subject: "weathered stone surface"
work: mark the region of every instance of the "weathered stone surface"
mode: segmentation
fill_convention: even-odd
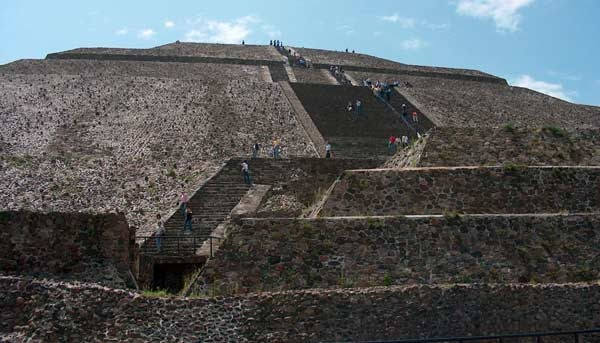
[[[355,341],[465,335],[487,335],[510,332],[567,330],[600,326],[600,284],[504,285],[479,285],[404,286],[324,291],[318,290],[257,294],[241,297],[201,299],[143,297],[138,294],[95,286],[35,281],[20,278],[0,277],[0,337],[10,337],[14,342],[39,341],[80,341],[99,342],[116,341],[141,342],[292,342]],[[587,337],[583,342],[593,342],[592,337]]]
[[[578,213],[597,212],[600,208],[600,200],[598,190],[600,186],[600,167],[531,167],[516,165],[507,165],[503,167],[465,167],[443,168],[389,169],[347,171],[328,197],[319,216],[366,216],[412,214],[440,214],[455,212],[474,214],[487,213],[554,213],[565,212]]]
[[[553,126],[563,128],[581,128],[600,127],[600,107],[573,104],[529,89],[518,87],[513,87],[506,84],[461,80],[452,80],[443,78],[357,72],[348,72],[358,80],[363,80],[369,78],[374,81],[378,80],[399,81],[402,93],[408,95],[419,103],[421,111],[429,116],[436,126],[451,127],[500,127],[507,124],[523,127],[540,127]]]
[[[50,74],[121,77],[128,76],[191,79],[199,79],[206,83],[210,83],[221,80],[229,80],[240,79],[257,82],[263,80],[260,66],[204,63],[146,62],[140,61],[119,61],[52,59],[44,60],[21,60],[0,66],[0,73],[21,74],[37,74],[41,75]]]
[[[135,228],[130,228],[123,214],[50,213],[46,214],[20,211],[18,212],[0,212],[0,273],[27,275],[33,275],[39,278],[46,278],[92,282],[118,288],[124,288],[131,284],[129,272],[134,262],[134,244]]]
[[[14,342],[38,341],[42,342],[71,341],[107,342],[111,341],[130,342],[247,342],[240,332],[242,321],[242,311],[246,310],[247,299],[241,298],[185,299],[175,298],[155,298],[143,297],[138,294],[87,284],[75,284],[34,281],[20,278],[0,277],[0,303],[4,311],[0,311],[0,333],[10,333],[18,338]],[[17,306],[18,298],[23,299]]]
[[[183,188],[190,193],[217,169],[222,162],[230,157],[250,154],[250,147],[255,142],[268,147],[275,138],[281,139],[282,156],[314,156],[315,150],[278,85],[253,81],[249,79],[226,79],[188,80],[168,78],[43,75],[6,74],[0,77],[0,116],[3,122],[0,132],[0,209],[29,209],[37,211],[86,211],[109,212],[117,209],[125,213],[129,222],[144,232],[152,230],[157,212],[164,214],[175,206],[178,192]]]
[[[401,151],[388,161],[384,166],[392,168],[414,167],[500,165],[510,163],[522,165],[541,166],[545,165],[552,166],[596,166],[600,165],[600,129],[571,129],[567,130],[554,128],[516,128],[508,126],[494,129],[464,128],[451,128],[439,127],[432,130],[415,147]]]
[[[273,61],[281,61],[282,57],[274,47],[262,45],[217,44],[205,43],[186,43],[171,43],[153,48],[146,49],[108,48],[79,48],[66,51],[56,54],[59,55],[62,53],[71,54],[96,54],[100,55],[107,54],[132,55],[163,56],[179,56],[202,57],[227,58]]]
[[[404,217],[300,220],[287,219],[243,220],[240,225],[232,229],[228,238],[214,258],[210,260],[195,286],[196,292],[222,291],[249,292],[311,288],[338,288],[423,283],[434,284],[457,283],[580,282],[600,279],[600,257],[597,253],[600,237],[596,229],[600,224],[600,215],[503,216],[482,216],[444,217],[440,216],[408,218]]]
[[[393,69],[400,71],[409,71],[432,72],[443,74],[472,75],[473,76],[494,77],[488,74],[475,70],[450,68],[410,65],[401,63],[365,54],[357,53],[349,53],[326,50],[319,49],[299,48],[294,48],[300,55],[310,60],[314,64],[340,65],[345,66],[365,67],[370,68]]]

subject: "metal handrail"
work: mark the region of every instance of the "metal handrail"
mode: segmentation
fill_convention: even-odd
[[[140,254],[147,255],[181,256],[195,256],[198,249],[202,247],[208,240],[209,248],[209,254],[211,258],[214,256],[213,240],[223,241],[224,237],[191,235],[181,235],[183,234],[171,235],[167,234],[160,237],[162,251],[160,250],[156,240],[158,236],[154,235],[144,236],[137,236],[135,240],[139,239],[144,241],[139,245]],[[173,246],[176,244],[175,249]]]
[[[542,342],[542,337],[557,336],[573,336],[574,343],[581,343],[581,339],[583,335],[596,334],[600,334],[600,328],[572,331],[563,331],[535,332],[514,334],[483,336],[444,337],[432,338],[383,341],[362,341],[359,343],[423,343],[446,342],[458,342],[481,341],[497,340],[498,342],[502,342],[506,339],[525,338],[535,338],[537,343]],[[360,342],[356,341],[354,342],[358,343]]]

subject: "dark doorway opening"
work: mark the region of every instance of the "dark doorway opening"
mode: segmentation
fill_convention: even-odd
[[[180,292],[184,287],[186,279],[191,277],[191,275],[204,265],[201,263],[167,263],[163,264],[154,264],[153,283],[152,288],[155,289],[165,290],[170,293],[175,294]]]

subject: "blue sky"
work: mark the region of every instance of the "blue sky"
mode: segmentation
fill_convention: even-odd
[[[600,0],[382,0],[376,2],[352,0],[254,1],[112,1],[77,1],[5,0],[0,3],[0,64],[24,58],[42,58],[48,53],[79,47],[150,47],[178,40],[235,43],[244,39],[248,43],[263,44],[272,39],[279,39],[289,45],[340,50],[347,48],[405,63],[476,69],[506,78],[510,83],[536,89],[578,103],[600,105],[600,21],[596,18],[600,12]]]

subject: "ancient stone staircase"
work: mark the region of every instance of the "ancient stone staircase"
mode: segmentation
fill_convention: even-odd
[[[398,113],[402,114],[402,104],[406,104],[406,111],[408,114],[407,119],[412,127],[414,127],[421,135],[425,132],[434,127],[434,125],[430,119],[417,108],[417,107],[401,94],[399,92],[393,91],[389,103]],[[412,111],[416,111],[418,116],[418,122],[414,123],[412,116]]]
[[[183,229],[184,222],[182,213],[178,210],[166,221],[165,226],[166,231],[163,243],[163,255],[192,255],[197,254],[203,242],[209,239],[214,229],[226,219],[251,187],[244,184],[241,169],[242,158],[234,158],[226,162],[221,169],[190,197],[188,205],[193,210],[192,233],[185,233]],[[375,159],[345,160],[328,160],[316,158],[275,159],[267,158],[247,159],[254,184],[271,185],[282,182],[289,182],[291,174],[316,175],[328,185],[346,169],[365,168],[374,168],[380,163]],[[151,254],[155,253],[154,240],[150,239],[146,243],[146,248],[141,250]]]
[[[319,84],[303,84],[295,83],[291,85],[302,104],[325,139],[329,141],[332,146],[334,157],[339,158],[385,158],[387,151],[387,140],[390,135],[400,136],[405,135],[410,137],[415,135],[413,130],[391,109],[379,99],[374,96],[369,88],[365,87],[327,85]],[[357,99],[361,100],[363,109],[361,117],[347,110],[347,102],[355,103]]]

